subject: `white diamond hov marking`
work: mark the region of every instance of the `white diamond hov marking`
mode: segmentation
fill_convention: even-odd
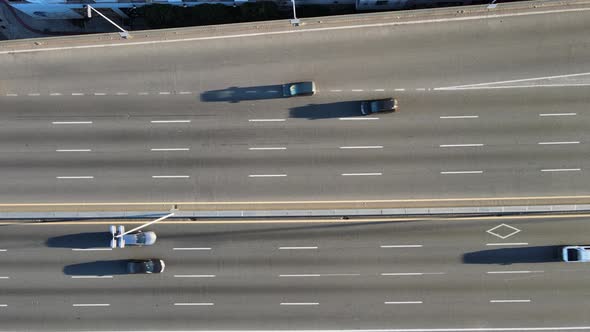
[[[520,232],[521,230],[512,226],[505,224],[501,224],[488,230],[486,232],[490,234],[498,237],[502,239],[505,239],[514,235]],[[500,234],[493,232],[496,230],[503,227],[508,228],[512,230],[514,230],[508,234],[504,236],[503,236]]]

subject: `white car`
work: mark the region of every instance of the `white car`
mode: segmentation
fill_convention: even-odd
[[[568,262],[590,262],[590,246],[566,246],[562,248],[562,257],[563,261]]]
[[[117,236],[125,233],[125,228],[121,225],[117,227],[111,224],[110,228],[110,232],[112,235],[111,245],[110,243],[111,248],[123,248],[127,245],[134,246],[144,246],[153,245],[156,241],[157,237],[154,231],[150,231],[144,232],[140,231],[127,234],[121,236]]]

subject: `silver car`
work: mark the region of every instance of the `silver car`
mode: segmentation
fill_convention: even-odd
[[[110,227],[110,232],[112,235],[111,245],[110,243],[111,248],[123,248],[128,245],[133,246],[146,246],[153,245],[156,241],[157,237],[155,232],[151,231],[143,232],[142,231],[134,232],[120,236],[119,235],[125,233],[125,228],[121,224],[118,228],[112,224]]]
[[[566,246],[562,248],[562,258],[564,262],[590,262],[590,246]]]

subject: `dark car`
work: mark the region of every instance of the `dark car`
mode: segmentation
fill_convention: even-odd
[[[316,90],[314,81],[308,81],[306,82],[299,82],[283,84],[282,87],[283,97],[304,96],[309,96],[314,94]]]
[[[132,260],[127,263],[127,272],[130,274],[145,274],[160,273],[164,271],[165,267],[164,261],[160,259],[144,259],[142,260]]]
[[[365,101],[361,102],[361,111],[362,115],[369,115],[375,113],[387,113],[396,112],[398,109],[398,104],[397,99],[393,98],[385,98],[387,99],[382,99]]]

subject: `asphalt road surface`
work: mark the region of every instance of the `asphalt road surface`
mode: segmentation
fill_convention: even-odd
[[[480,328],[589,326],[588,309],[589,265],[582,263],[564,263],[557,260],[561,245],[588,243],[587,221],[585,217],[499,218],[380,222],[352,221],[342,224],[310,223],[303,221],[288,223],[200,224],[196,222],[175,223],[167,221],[149,228],[158,234],[158,241],[151,247],[104,250],[108,243],[108,224],[98,225],[88,221],[72,225],[2,225],[0,240],[0,331],[40,330],[236,330],[444,328]],[[165,272],[158,275],[123,275],[121,266],[125,259],[160,258],[166,262]],[[518,231],[504,239],[486,232],[501,224],[508,224],[492,231],[503,237]]]
[[[0,55],[0,202],[115,202],[312,200],[589,195],[590,177],[585,176],[588,166],[590,82],[590,14],[586,11],[554,14],[314,32],[110,48],[84,49]],[[399,98],[399,113],[360,117],[359,100],[391,96]],[[280,83],[314,79],[319,91],[314,97],[280,98]]]

